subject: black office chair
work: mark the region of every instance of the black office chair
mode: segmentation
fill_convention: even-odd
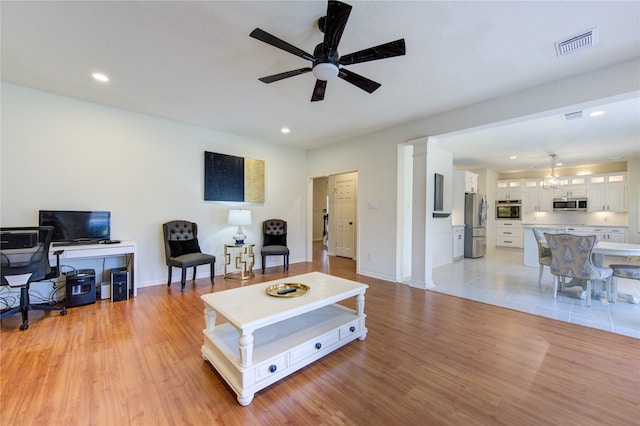
[[[56,251],[56,267],[51,267],[49,260],[49,248],[54,232],[54,226],[40,226],[38,227],[6,227],[0,228],[0,250],[2,285],[13,287],[20,287],[20,305],[9,309],[0,314],[0,320],[19,311],[22,315],[22,324],[19,330],[26,330],[28,326],[28,314],[29,310],[60,311],[60,315],[66,315],[66,308],[47,304],[34,304],[30,303],[29,295],[30,283],[45,280],[56,278],[60,275],[60,266],[59,257],[63,250]]]
[[[289,256],[290,252],[287,246],[287,222],[280,219],[270,219],[263,222],[263,246],[261,250],[262,264],[262,273],[265,273],[266,256],[283,256],[285,272],[289,270]]]
[[[168,268],[168,286],[171,287],[172,273],[172,267],[177,267],[182,269],[181,280],[181,292],[185,291],[186,271],[189,267],[193,267],[193,279],[195,280],[197,266],[210,264],[210,268],[211,284],[214,285],[215,262],[215,256],[207,254],[201,252],[197,237],[198,227],[196,223],[188,221],[174,220],[163,224],[163,230],[166,261]]]

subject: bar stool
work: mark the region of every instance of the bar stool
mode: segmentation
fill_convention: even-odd
[[[618,295],[618,278],[623,278],[635,280],[640,280],[640,265],[620,264],[612,264],[608,266],[613,270],[613,275],[610,294],[609,299],[610,302],[616,302]],[[632,295],[626,295],[629,302],[632,303],[638,303],[636,298]]]

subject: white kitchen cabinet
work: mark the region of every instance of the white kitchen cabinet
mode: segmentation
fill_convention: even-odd
[[[555,191],[543,189],[543,179],[528,179],[523,181],[523,209],[524,213],[541,212],[551,212],[553,205],[553,198],[557,195]]]
[[[452,227],[453,235],[453,259],[456,260],[462,259],[464,256],[464,233],[465,225],[460,225]]]
[[[516,180],[498,180],[496,183],[496,200],[522,200],[523,196],[523,180],[518,179]]]
[[[561,187],[561,190],[555,192],[555,197],[586,197],[588,194],[588,180],[586,176],[569,176],[559,178]]]
[[[522,221],[518,220],[496,220],[496,246],[523,248],[523,234]]]
[[[614,173],[589,176],[588,201],[588,211],[596,212],[599,211],[626,212],[626,173],[622,172],[620,173]]]
[[[622,227],[599,227],[577,226],[570,226],[566,228],[566,232],[571,234],[584,236],[589,235],[596,235],[599,241],[616,242],[626,243],[626,229]]]
[[[465,193],[477,193],[478,189],[478,174],[467,171],[464,171],[465,183]]]

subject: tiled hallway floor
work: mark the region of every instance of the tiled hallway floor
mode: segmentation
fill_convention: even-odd
[[[593,298],[591,307],[586,306],[586,301],[574,298],[568,293],[559,293],[554,301],[553,296],[553,278],[546,266],[542,279],[542,290],[538,285],[538,268],[525,266],[523,262],[523,250],[508,248],[498,248],[480,259],[464,259],[433,269],[433,280],[436,286],[430,290],[498,306],[625,335],[640,338],[640,304],[631,304],[619,298],[616,303],[609,303],[605,298],[601,299]],[[619,284],[619,293],[633,294],[640,299],[640,281],[620,279]],[[607,258],[604,263],[634,263],[625,258]]]

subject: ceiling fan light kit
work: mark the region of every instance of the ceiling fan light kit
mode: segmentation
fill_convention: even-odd
[[[333,79],[338,76],[339,72],[338,66],[332,63],[317,63],[313,68],[313,74],[318,80],[322,80],[327,81]]]
[[[270,83],[302,74],[312,72],[317,81],[313,91],[311,101],[320,101],[324,99],[327,81],[338,77],[371,94],[379,88],[381,84],[339,66],[348,65],[404,55],[406,52],[404,38],[342,56],[338,55],[338,46],[353,6],[334,0],[328,0],[327,15],[318,19],[318,29],[324,33],[323,41],[315,47],[313,56],[306,52],[274,36],[259,28],[254,29],[250,34],[251,37],[302,58],[311,62],[311,67],[307,67],[259,78],[264,83]]]

